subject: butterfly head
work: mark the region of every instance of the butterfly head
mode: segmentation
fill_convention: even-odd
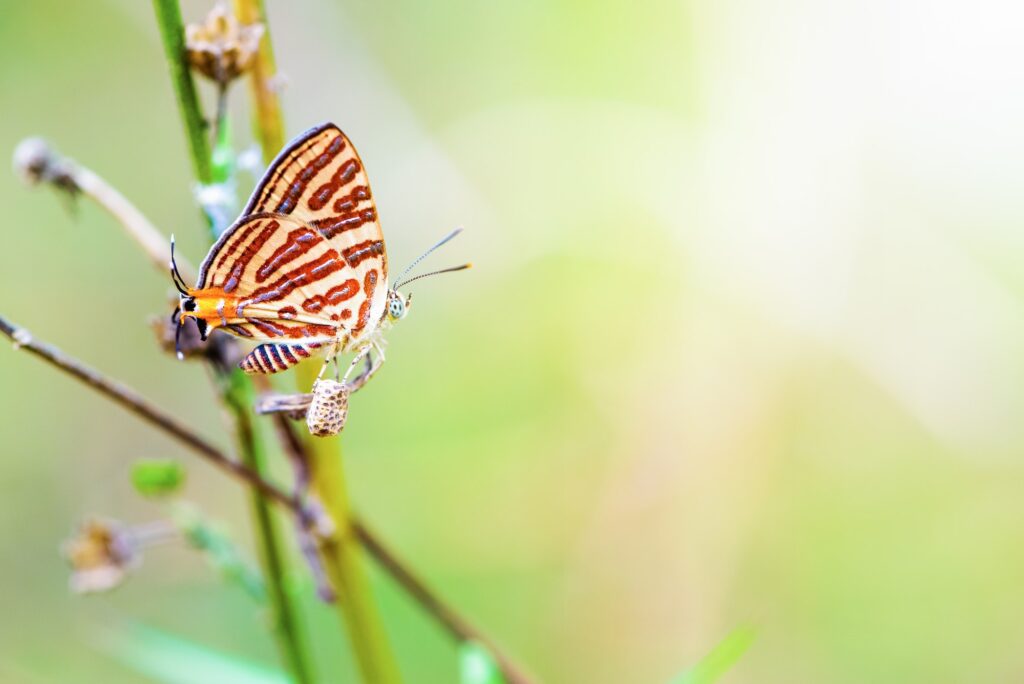
[[[386,311],[387,320],[393,323],[404,318],[411,306],[411,295],[405,297],[395,289],[388,291],[388,299]]]
[[[198,307],[196,299],[185,283],[178,269],[175,258],[175,242],[172,234],[171,241],[171,254],[170,269],[172,281],[179,293],[179,304],[172,316],[172,321],[176,324],[175,337],[175,350],[179,359],[184,358],[180,346],[180,339],[183,326],[188,318],[195,318],[202,341],[206,340],[209,326],[206,320],[198,315],[197,311]]]

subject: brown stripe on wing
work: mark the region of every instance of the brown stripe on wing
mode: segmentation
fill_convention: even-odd
[[[342,255],[348,265],[354,268],[367,259],[380,256],[384,253],[384,245],[383,240],[367,240],[348,247],[342,251]]]
[[[363,201],[371,198],[371,193],[369,187],[365,185],[357,185],[350,192],[338,198],[334,203],[332,208],[335,213],[341,214],[353,211]]]
[[[246,215],[268,210],[276,195],[282,198],[286,195],[286,187],[291,185],[291,178],[297,176],[308,164],[298,167],[303,157],[318,145],[340,133],[335,125],[328,123],[308,130],[291,142],[272,162],[252,195],[243,212]],[[313,161],[319,158],[319,154]]]
[[[261,283],[276,272],[283,266],[302,256],[318,245],[317,237],[313,229],[304,227],[292,231],[288,234],[283,244],[264,260],[263,264],[256,271],[256,282]]]
[[[374,269],[367,271],[364,277],[364,289],[366,296],[359,308],[359,314],[356,324],[352,329],[350,335],[353,338],[358,337],[368,324],[370,312],[374,294],[378,283],[378,272]]]
[[[351,298],[358,294],[360,286],[358,281],[350,278],[341,284],[330,289],[323,295],[315,295],[304,300],[301,306],[306,311],[310,313],[317,313],[329,305],[336,304]]]
[[[307,204],[308,208],[313,211],[319,211],[325,207],[339,190],[353,181],[362,167],[358,159],[350,158],[338,166],[338,167],[327,182],[319,186],[308,199]]]
[[[377,220],[376,209],[371,207],[357,212],[349,212],[313,221],[311,225],[318,229],[324,237],[329,240],[341,233],[359,228],[365,224]]]
[[[291,215],[315,228],[340,252],[359,244],[380,241],[367,256],[353,253],[353,258],[359,260],[380,254],[384,258],[384,248],[379,222],[379,213],[375,206],[365,168],[355,148],[341,130],[332,124],[325,124],[308,131],[294,141],[275,159],[246,206],[245,213],[269,211]],[[386,278],[386,262],[379,267]]]
[[[260,231],[245,247],[233,262],[227,262],[231,269],[224,275],[224,279],[221,285],[226,293],[230,293],[234,291],[249,264],[259,253],[262,248],[280,227],[280,222],[270,219]]]
[[[220,256],[213,265],[214,272],[220,270],[224,265],[226,260],[236,255],[241,246],[251,237],[252,233],[261,227],[262,221],[257,220],[249,223],[240,229],[230,242],[223,247],[219,252]]]
[[[295,209],[307,187],[320,171],[327,167],[346,147],[344,137],[338,136],[331,141],[326,150],[304,166],[289,181],[289,177],[283,173],[281,179],[288,182],[288,186],[274,211],[278,213],[289,214]]]
[[[338,331],[334,326],[325,324],[307,323],[298,323],[281,319],[273,319],[250,317],[246,319],[246,323],[258,332],[263,339],[276,339],[281,338],[292,339],[315,338],[334,338]]]
[[[255,290],[246,298],[238,302],[235,314],[242,317],[245,307],[268,302],[272,303],[284,299],[297,289],[311,286],[326,278],[330,275],[345,268],[345,263],[339,259],[335,251],[329,249],[315,259],[286,273],[270,284]]]

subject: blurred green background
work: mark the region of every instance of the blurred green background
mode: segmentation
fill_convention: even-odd
[[[476,262],[476,270],[416,284],[413,313],[392,332],[386,368],[354,401],[344,441],[353,495],[362,514],[441,592],[547,682],[665,682],[739,624],[754,624],[759,638],[724,682],[926,683],[1024,680],[1024,495],[1024,319],[1024,231],[1024,79],[1019,7],[996,2],[662,2],[350,3],[271,0],[268,6],[284,90],[288,137],[322,120],[336,121],[355,141],[370,172],[394,267],[403,264],[456,224],[468,230],[431,263]],[[191,469],[187,493],[250,545],[246,502],[240,488],[112,405],[28,357],[0,348],[0,540],[0,682],[149,682],[115,658],[117,636],[136,621],[274,668],[275,648],[249,598],[221,582],[194,552],[168,547],[147,554],[142,571],[109,596],[72,597],[57,544],[90,512],[140,522],[162,513],[133,492],[126,473],[136,456],[181,456]],[[0,2],[0,149],[7,155],[22,137],[39,134],[122,189],[197,263],[205,253],[182,132],[149,2]],[[83,202],[73,216],[50,190],[30,191],[11,173],[0,177],[4,237],[0,247],[0,313],[150,395],[228,446],[203,369],[158,354],[145,320],[164,310],[171,287],[95,206]],[[448,638],[383,576],[373,576],[408,681],[453,682],[457,659]],[[315,602],[300,562],[295,571],[324,682],[353,677],[333,613]],[[238,134],[248,137],[245,87],[232,91]],[[186,21],[199,21],[210,5],[186,2]]]

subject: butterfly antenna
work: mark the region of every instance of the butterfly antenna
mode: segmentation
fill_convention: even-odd
[[[177,290],[183,295],[188,296],[188,289],[180,273],[176,264],[175,253],[175,240],[173,234],[170,239],[171,250],[170,271],[172,276],[172,280]]]
[[[460,226],[451,232],[413,261],[409,266],[404,269],[400,275],[396,278],[396,282],[401,282],[406,275],[429,255],[461,233],[463,229]]]
[[[472,263],[465,263],[465,264],[434,271],[419,275],[404,281],[395,286],[396,290],[403,286],[418,280],[440,274],[466,270],[472,267]]]
[[[180,339],[183,327],[181,319],[178,315],[181,307],[176,307],[174,314],[172,316],[176,319],[175,344],[175,352],[178,360],[183,360],[184,356],[180,349]]]

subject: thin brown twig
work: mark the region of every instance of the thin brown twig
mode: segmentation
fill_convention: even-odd
[[[31,183],[46,182],[58,189],[72,194],[81,193],[93,200],[119,223],[161,272],[166,273],[171,256],[169,239],[132,203],[99,175],[70,158],[61,156],[47,141],[37,138],[30,138],[19,144],[14,156],[16,165],[26,180]],[[197,270],[185,259],[179,255],[176,260],[180,273],[191,282],[195,280]]]
[[[223,470],[253,486],[298,516],[301,534],[310,534],[314,521],[323,516],[305,507],[298,494],[290,494],[263,479],[243,464],[231,458],[171,416],[125,385],[113,381],[52,346],[37,340],[26,330],[0,317],[0,331],[17,345],[71,375],[180,441]],[[34,181],[48,182],[64,192],[81,192],[96,202],[116,219],[160,270],[165,270],[170,257],[169,242],[151,222],[126,198],[97,174],[58,153],[44,141],[32,139],[22,152],[23,173]],[[488,638],[435,594],[368,529],[360,519],[353,517],[352,524],[356,538],[388,573],[400,584],[456,639],[477,641],[489,649],[510,684],[529,684],[532,680]],[[296,464],[308,463],[309,456],[288,419],[283,414],[275,413],[275,421],[283,444]],[[350,383],[356,391],[372,374],[375,369],[371,367]],[[183,258],[177,257],[178,266],[186,277],[192,277],[194,270]],[[316,562],[310,562],[315,576],[323,573]],[[324,578],[319,576],[317,586],[324,584]],[[303,548],[307,557],[311,549]],[[309,544],[312,538],[301,540]]]
[[[38,340],[28,331],[0,316],[0,332],[12,341],[17,349],[27,351],[82,382],[182,443],[224,471],[254,487],[299,517],[304,524],[311,525],[318,516],[303,505],[300,499],[258,476],[255,472],[225,454],[189,428],[127,386],[112,380],[49,344]],[[357,539],[388,573],[400,584],[439,622],[458,640],[473,640],[485,645],[494,656],[510,684],[529,684],[532,680],[488,638],[435,594],[357,518],[352,518],[353,531]],[[303,443],[294,432],[293,427],[283,415],[277,413],[275,417],[284,444],[292,458],[300,462],[309,458]]]
[[[228,456],[164,410],[159,408],[130,387],[110,379],[53,346],[36,339],[28,330],[12,323],[0,316],[0,332],[14,342],[15,348],[29,352],[74,377],[141,418],[172,436],[224,471],[243,480],[277,502],[303,516],[309,513],[301,509],[297,500],[282,489],[260,477],[241,463]]]

